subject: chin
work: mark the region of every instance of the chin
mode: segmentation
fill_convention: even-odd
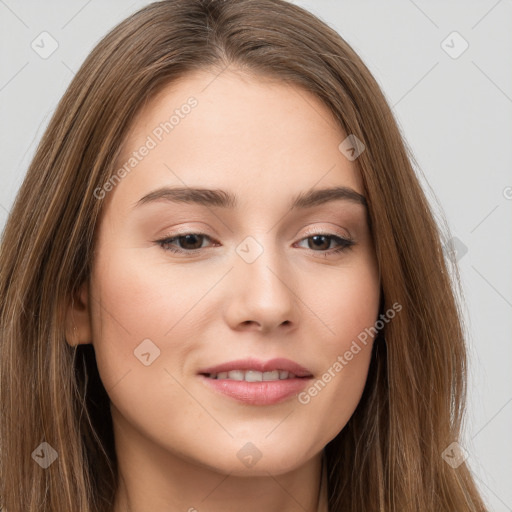
[[[306,463],[317,452],[313,451],[309,455],[304,448],[304,443],[300,443],[285,445],[277,436],[273,443],[268,439],[262,442],[243,440],[232,440],[229,446],[216,445],[221,448],[219,452],[210,453],[206,461],[204,455],[198,462],[212,470],[224,474],[230,474],[234,476],[263,476],[284,474],[294,470]]]

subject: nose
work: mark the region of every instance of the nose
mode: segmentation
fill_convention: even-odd
[[[234,267],[230,275],[230,280],[228,304],[226,311],[226,319],[231,328],[235,330],[253,330],[267,333],[279,328],[288,331],[297,327],[299,316],[299,300],[296,289],[297,282],[286,263],[283,256],[270,247],[270,242],[265,244],[260,242],[263,248],[262,252],[255,260],[251,262],[238,254],[234,255]]]

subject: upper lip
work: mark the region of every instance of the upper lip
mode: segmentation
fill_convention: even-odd
[[[265,361],[252,358],[247,358],[228,362],[202,369],[198,372],[201,374],[215,374],[223,372],[228,372],[234,370],[253,370],[263,372],[268,372],[278,370],[282,370],[290,372],[299,377],[311,377],[312,375],[310,371],[297,363],[285,358],[277,358]]]

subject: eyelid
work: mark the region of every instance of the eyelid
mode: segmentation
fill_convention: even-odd
[[[318,221],[308,225],[297,232],[294,239],[298,240],[293,245],[299,244],[306,239],[317,235],[321,235],[341,240],[337,243],[343,243],[347,249],[357,244],[357,240],[352,235],[346,227],[342,228],[340,225],[327,222]],[[323,253],[327,254],[328,250]],[[316,252],[322,253],[318,251],[312,251]]]
[[[212,245],[191,250],[187,250],[177,247],[174,249],[163,249],[170,252],[179,253],[192,256],[201,251],[207,250],[212,248],[220,244],[213,237],[205,233],[188,229],[184,229],[186,230],[176,231],[164,236],[154,241],[155,243],[163,248],[163,244],[168,242],[170,240],[174,240],[187,235],[192,235],[201,236],[211,241]]]
[[[335,231],[331,228],[313,228],[315,229],[308,228],[300,240],[301,241],[309,236],[319,235],[332,236],[336,236],[345,240],[355,242],[355,240],[350,233],[346,230],[346,234]]]

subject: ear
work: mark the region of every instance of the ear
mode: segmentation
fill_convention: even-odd
[[[80,344],[88,344],[92,343],[92,334],[90,310],[88,292],[88,281],[84,281],[78,291],[74,296],[70,297],[67,305],[66,316],[66,340],[69,345],[74,346]]]

